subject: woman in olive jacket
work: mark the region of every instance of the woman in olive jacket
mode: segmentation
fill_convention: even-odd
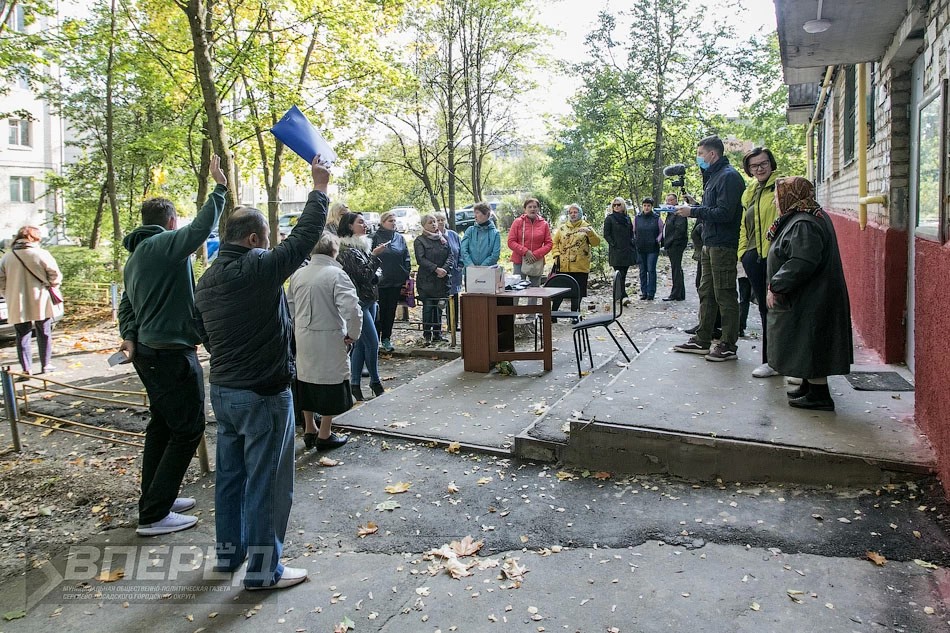
[[[626,208],[626,203],[623,198],[615,197],[611,205],[611,212],[605,217],[603,232],[604,238],[608,244],[608,262],[615,270],[621,274],[623,288],[622,297],[627,299],[626,282],[626,277],[629,268],[637,263],[637,255],[633,239],[633,225]]]

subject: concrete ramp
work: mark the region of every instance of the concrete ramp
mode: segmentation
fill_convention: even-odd
[[[923,476],[934,472],[935,458],[931,448],[913,421],[913,392],[858,392],[842,377],[831,377],[829,383],[838,408],[835,413],[802,411],[788,407],[783,378],[757,379],[750,375],[759,362],[758,353],[741,347],[738,362],[711,363],[701,356],[672,352],[672,346],[684,339],[680,336],[660,335],[604,389],[582,402],[565,398],[562,404],[571,411],[549,411],[547,416],[570,416],[570,437],[555,456],[567,464],[594,470],[671,474],[700,480],[785,481],[804,483],[868,483]],[[863,365],[855,369],[900,371],[909,380],[911,375],[900,368]]]

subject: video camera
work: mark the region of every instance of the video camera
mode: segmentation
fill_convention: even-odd
[[[663,168],[663,175],[667,178],[673,179],[670,184],[673,188],[685,189],[685,182],[686,166],[683,164],[673,164]]]

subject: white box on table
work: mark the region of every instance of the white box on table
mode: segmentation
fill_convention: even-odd
[[[466,292],[474,294],[488,294],[493,295],[504,291],[505,287],[505,272],[503,268],[497,265],[492,266],[468,266],[465,268],[466,282]]]

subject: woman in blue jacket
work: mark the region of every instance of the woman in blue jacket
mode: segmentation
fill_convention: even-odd
[[[461,258],[464,266],[489,266],[498,264],[500,253],[500,233],[491,220],[491,209],[488,203],[480,202],[474,205],[474,210],[476,223],[467,229],[461,241]]]
[[[385,352],[393,352],[394,348],[391,339],[397,306],[401,296],[401,291],[411,273],[410,255],[406,241],[396,230],[396,214],[389,210],[381,215],[380,224],[372,239],[373,250],[382,245],[387,246],[379,254],[382,274],[378,284],[378,302],[377,325],[378,333],[381,340],[380,347]]]

